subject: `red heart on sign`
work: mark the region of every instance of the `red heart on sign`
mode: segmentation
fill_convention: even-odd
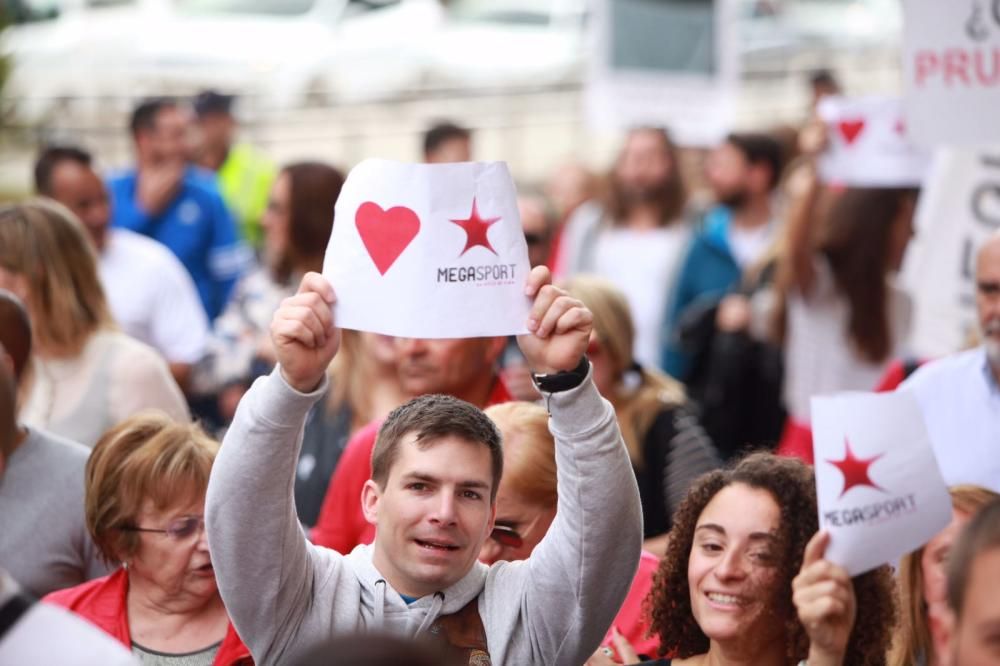
[[[375,202],[364,202],[357,210],[355,217],[356,225],[364,245],[380,273],[385,274],[418,233],[420,226],[419,218],[411,208],[398,206],[384,210]]]
[[[838,128],[846,143],[850,145],[853,143],[865,127],[865,119],[860,119],[858,120],[850,120],[840,121],[838,124]]]

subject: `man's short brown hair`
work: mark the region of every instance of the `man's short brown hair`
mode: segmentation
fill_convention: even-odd
[[[391,468],[397,458],[399,445],[403,438],[411,433],[416,435],[416,445],[422,449],[432,445],[435,441],[444,437],[456,437],[472,444],[483,444],[490,449],[492,471],[491,502],[495,500],[503,470],[503,458],[501,436],[495,424],[478,407],[449,395],[429,394],[414,399],[393,410],[382,425],[378,433],[371,460],[372,478],[380,487],[384,488]]]
[[[965,527],[949,554],[947,582],[947,599],[950,609],[954,612],[956,617],[961,617],[970,573],[976,557],[983,553],[1000,547],[1000,500],[995,500],[977,512]]]

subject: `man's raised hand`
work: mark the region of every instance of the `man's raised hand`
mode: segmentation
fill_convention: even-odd
[[[311,392],[319,386],[330,363],[339,349],[342,332],[334,325],[332,307],[336,299],[333,288],[323,276],[313,271],[305,274],[295,295],[282,301],[272,320],[271,333],[275,354],[283,376],[290,386],[303,393]]]
[[[552,285],[550,270],[543,266],[533,268],[527,280],[526,293],[534,298],[528,321],[529,334],[518,336],[518,343],[531,369],[536,373],[544,374],[575,369],[587,348],[593,324],[593,314],[578,300],[567,295],[565,291]]]

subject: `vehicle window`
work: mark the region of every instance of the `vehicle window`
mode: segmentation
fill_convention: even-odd
[[[10,24],[15,24],[52,20],[60,15],[62,3],[57,0],[0,0],[0,8]]]
[[[260,14],[283,16],[292,16],[307,13],[315,4],[316,0],[175,0],[176,7],[181,11],[195,13],[237,13]]]
[[[87,0],[86,5],[89,8],[97,8],[116,7],[132,5],[136,5],[136,0]]]
[[[500,23],[512,25],[543,26],[550,24],[553,0],[454,0],[449,6],[449,12],[456,19],[462,21]]]

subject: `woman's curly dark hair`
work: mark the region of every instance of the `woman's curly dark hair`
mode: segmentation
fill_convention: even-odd
[[[646,601],[652,620],[651,631],[660,636],[660,654],[684,659],[709,650],[709,639],[701,630],[693,616],[688,579],[688,562],[697,521],[706,505],[723,488],[736,483],[767,491],[773,496],[780,510],[779,542],[781,551],[777,565],[779,590],[784,590],[774,613],[784,624],[788,664],[807,658],[809,642],[805,629],[798,620],[792,600],[792,580],[800,570],[806,544],[818,529],[817,506],[813,470],[801,461],[765,453],[751,453],[729,468],[706,473],[695,482],[675,514],[666,553],[654,577],[653,589]],[[853,579],[857,603],[857,615],[844,662],[853,666],[874,666],[884,664],[895,620],[896,609],[893,580],[888,567],[884,566]]]

